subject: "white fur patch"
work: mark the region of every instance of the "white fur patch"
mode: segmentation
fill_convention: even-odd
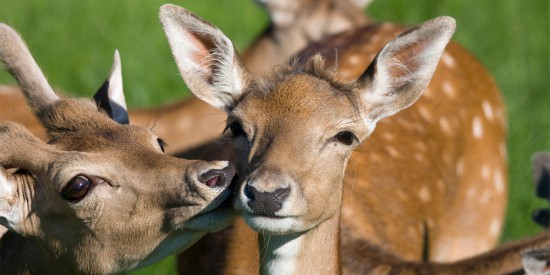
[[[475,117],[473,120],[472,125],[472,132],[473,136],[477,139],[481,139],[483,135],[483,127],[481,119],[479,117]]]
[[[449,123],[448,119],[444,117],[441,117],[439,120],[439,125],[441,129],[445,134],[450,135],[452,134],[452,130]]]
[[[505,185],[503,176],[500,170],[498,169],[497,168],[494,172],[494,186],[496,191],[500,193],[504,191]]]
[[[456,92],[455,88],[452,83],[448,81],[444,81],[442,85],[443,92],[448,96],[451,98],[453,98],[456,96]]]
[[[393,147],[392,146],[388,146],[387,145],[386,150],[390,155],[391,157],[396,158],[400,157],[401,156],[399,152]]]
[[[278,248],[271,251],[270,246],[276,245],[272,243],[267,244],[267,248],[266,257],[262,260],[266,263],[263,267],[262,274],[294,274],[296,267],[296,259],[300,250],[301,245],[303,237],[297,237],[293,239],[282,244],[277,244]],[[269,242],[276,242],[279,237],[274,235]]]
[[[450,68],[456,67],[455,66],[455,61],[453,57],[449,54],[448,53],[444,53],[441,58],[443,63]]]
[[[482,108],[486,118],[489,120],[493,120],[494,116],[493,110],[491,105],[488,101],[484,100],[482,103]]]
[[[495,236],[499,235],[501,230],[501,221],[496,219],[494,219],[491,223],[489,227],[489,233]]]
[[[488,165],[486,163],[482,168],[481,173],[483,180],[488,180],[490,175],[490,169]]]
[[[350,55],[348,59],[348,63],[351,65],[356,65],[360,63],[361,59],[358,55]]]
[[[417,108],[419,112],[421,117],[425,120],[427,121],[431,121],[432,117],[431,113],[423,106],[420,106]]]
[[[419,191],[418,195],[421,201],[425,203],[426,203],[430,202],[431,198],[431,194],[429,189],[425,186],[423,186]]]

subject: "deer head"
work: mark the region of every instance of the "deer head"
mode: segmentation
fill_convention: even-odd
[[[10,72],[18,81],[30,106],[48,132],[51,141],[45,143],[32,135],[20,125],[7,122],[0,123],[0,223],[11,231],[2,236],[2,263],[2,273],[31,272],[108,273],[119,272],[149,264],[167,255],[186,248],[206,233],[224,228],[232,219],[231,208],[219,206],[231,195],[228,187],[234,175],[235,168],[226,161],[206,162],[179,159],[163,154],[163,141],[148,129],[127,124],[128,120],[122,87],[120,60],[116,52],[114,65],[108,80],[95,96],[96,102],[85,99],[61,99],[55,94],[19,36],[8,25],[0,24],[0,58]]]
[[[255,79],[243,66],[230,41],[220,30],[182,8],[171,5],[161,7],[160,17],[181,75],[193,93],[213,106],[224,109],[228,114],[227,125],[238,155],[237,167],[242,179],[237,196],[236,207],[253,229],[271,234],[287,234],[307,231],[338,213],[341,202],[341,182],[348,157],[354,148],[369,136],[380,119],[392,115],[414,103],[428,84],[444,49],[455,29],[455,21],[450,17],[441,17],[427,22],[404,33],[387,44],[358,79],[348,83],[341,83],[335,76],[335,67],[326,67],[322,57],[317,55],[305,60],[299,60],[286,67],[280,69],[267,79]]]

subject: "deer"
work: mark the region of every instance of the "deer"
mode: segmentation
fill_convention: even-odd
[[[258,2],[268,13],[270,19],[268,26],[260,36],[244,51],[242,56],[244,64],[251,73],[259,75],[269,74],[274,66],[283,65],[295,54],[312,42],[318,41],[327,36],[368,24],[372,22],[362,10],[372,2],[372,0],[326,0],[320,1],[310,0],[288,1],[260,0]]]
[[[0,224],[3,228],[0,241],[0,274],[96,274],[117,273],[142,267],[188,247],[205,234],[226,227],[234,217],[230,206],[231,184],[236,168],[227,161],[184,160],[164,154],[162,140],[148,129],[129,124],[123,90],[120,57],[116,51],[110,76],[94,96],[95,101],[87,99],[62,99],[54,92],[19,35],[7,25],[0,23],[0,59],[20,85],[28,105],[47,132],[50,141],[44,142],[18,123],[5,121],[0,123]]]
[[[243,61],[250,71],[259,74],[287,61],[294,54],[303,48],[309,42],[318,40],[325,36],[366,24],[371,21],[361,11],[372,1],[368,0],[326,0],[318,1],[304,0],[302,1],[260,1],[261,6],[269,13],[270,21],[268,28],[243,52]],[[172,154],[176,154],[212,141],[218,137],[218,133],[222,132],[226,116],[224,112],[212,107],[193,96],[182,100],[154,108],[129,108],[129,115],[133,124],[148,127],[155,124],[155,130],[166,142],[166,152]],[[34,134],[43,139],[48,139],[45,131],[31,113],[17,87],[11,86],[0,86],[0,120],[10,120],[20,122]],[[286,16],[281,16],[281,12],[286,12]]]
[[[352,80],[343,77],[344,68],[336,68],[334,56],[327,60],[317,51],[303,52],[300,59],[276,72],[268,79],[259,80],[252,77],[242,64],[229,39],[217,28],[183,8],[172,5],[163,5],[160,12],[160,18],[182,78],[196,96],[216,107],[228,111],[227,127],[236,155],[239,176],[235,207],[248,226],[258,232],[260,274],[338,274],[342,271],[354,274],[496,274],[516,271],[521,268],[520,252],[528,248],[550,245],[550,232],[544,232],[535,237],[508,244],[480,255],[449,263],[432,263],[406,259],[383,246],[363,239],[340,238],[340,231],[349,231],[339,219],[346,217],[345,191],[346,163],[353,160],[352,152],[359,147],[378,145],[369,141],[382,130],[382,121],[396,123],[396,127],[407,127],[391,119],[422,106],[421,101],[441,75],[439,59],[461,49],[449,42],[456,26],[454,18],[440,17],[403,32],[382,46],[368,66]],[[356,40],[368,39],[384,26],[375,26],[360,30],[369,34],[345,33]],[[460,137],[475,140],[480,135],[474,123]],[[480,99],[463,93],[470,100],[499,100],[494,89]],[[503,122],[492,124],[495,137],[503,134]],[[347,48],[343,46],[338,48],[339,60],[347,60]],[[393,175],[391,170],[382,170],[377,181]],[[429,256],[439,252],[436,244],[430,242]],[[430,207],[439,213],[441,205],[432,201]],[[482,102],[473,118],[484,112]],[[235,266],[228,273],[245,273]],[[387,200],[398,200],[400,195],[396,192]],[[403,178],[400,183],[413,184],[412,179]],[[436,241],[427,231],[424,237]],[[441,184],[457,184],[449,179]],[[402,227],[402,234],[407,235],[407,227]],[[450,247],[456,244],[443,238]],[[484,134],[489,125],[484,121]],[[462,62],[471,62],[463,56]],[[499,188],[504,186],[494,185],[490,188]],[[436,135],[425,139],[442,137]],[[392,183],[385,179],[384,184]]]
[[[186,84],[197,97],[228,113],[226,134],[233,145],[241,186],[238,196],[242,202],[236,206],[243,217],[228,229],[206,236],[179,257],[180,271],[185,274],[212,273],[242,274],[259,268],[259,261],[264,262],[265,245],[258,245],[249,237],[255,234],[246,224],[257,230],[262,222],[274,232],[289,230],[300,225],[290,217],[271,217],[280,210],[291,216],[311,211],[323,220],[338,212],[338,199],[342,197],[340,229],[342,249],[360,240],[406,261],[426,261],[451,262],[485,252],[495,246],[502,226],[506,203],[506,171],[504,106],[497,87],[489,74],[476,59],[451,40],[445,49],[443,40],[434,38],[440,29],[435,27],[418,42],[415,34],[405,35],[388,50],[383,50],[384,44],[407,29],[392,23],[370,25],[327,37],[303,50],[292,63],[263,78],[255,76],[248,71],[228,38],[216,27],[181,7],[167,5],[160,8],[160,18],[181,76]],[[321,182],[337,182],[341,175],[344,181],[342,188],[317,188]],[[432,43],[441,48],[441,63],[437,54],[431,54]],[[420,66],[429,59],[435,72]],[[426,87],[425,91],[414,105],[391,116],[417,99]],[[398,87],[416,92],[397,95]],[[427,77],[423,85],[412,85],[420,77]],[[394,109],[383,108],[385,102],[395,102]],[[258,215],[245,211],[248,207],[257,209]],[[440,19],[443,23],[433,25],[449,25],[450,19]],[[375,87],[382,87],[385,91],[376,93]],[[293,201],[287,207],[282,201]],[[330,224],[334,228],[337,217]]]

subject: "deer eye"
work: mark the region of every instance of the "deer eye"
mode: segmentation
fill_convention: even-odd
[[[83,198],[88,192],[92,184],[92,180],[84,176],[80,175],[70,180],[64,188],[62,189],[61,194],[63,198],[69,201],[77,201]]]
[[[352,145],[357,139],[357,138],[352,132],[348,131],[343,131],[338,133],[331,139],[334,141],[336,141],[348,146]]]
[[[165,150],[166,142],[160,138],[157,138],[157,141],[160,148],[163,153],[165,152]]]
[[[243,129],[241,124],[239,122],[235,121],[234,121],[227,126],[227,127],[231,132],[232,137],[234,138],[244,136],[246,136],[246,134]]]

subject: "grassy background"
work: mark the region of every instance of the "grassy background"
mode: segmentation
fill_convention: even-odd
[[[531,210],[547,204],[534,198],[531,174],[530,157],[535,151],[550,150],[550,2],[546,0],[530,0],[528,4],[521,0],[478,1],[474,0],[375,0],[366,12],[379,21],[389,21],[414,24],[439,15],[449,15],[457,18],[458,28],[454,38],[477,55],[494,75],[503,92],[507,105],[509,122],[510,200],[503,242],[540,231],[530,220]],[[127,101],[130,106],[154,106],[185,97],[188,93],[178,73],[157,18],[158,7],[166,1],[155,0],[83,1],[61,0],[54,1],[38,0],[0,0],[0,20],[15,27],[24,37],[37,61],[45,72],[53,86],[74,95],[89,96],[97,89],[109,72],[115,47],[121,51]],[[188,0],[174,2],[193,11],[219,27],[232,39],[239,50],[244,49],[265,26],[268,17],[250,0],[215,0],[193,1]],[[175,274],[173,257],[133,274]],[[0,71],[0,83],[14,83],[10,76]]]

